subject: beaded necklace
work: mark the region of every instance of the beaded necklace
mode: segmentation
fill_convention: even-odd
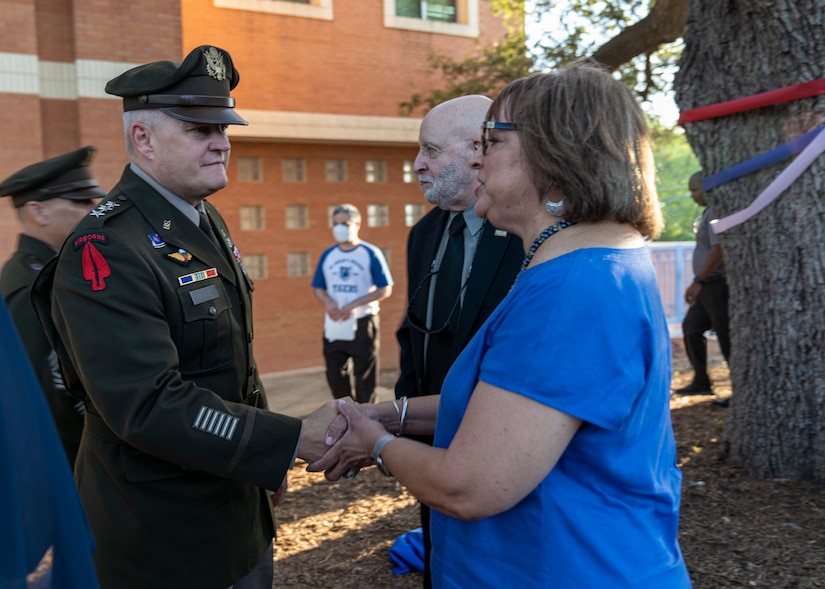
[[[555,224],[548,227],[540,233],[540,235],[533,241],[522,262],[521,271],[524,271],[529,265],[536,251],[546,239],[565,228],[569,227],[576,224],[576,221],[570,221],[563,219]]]

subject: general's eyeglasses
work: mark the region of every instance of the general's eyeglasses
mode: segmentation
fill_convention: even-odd
[[[467,285],[468,279],[466,279],[459,290],[456,300],[452,303],[448,317],[444,324],[438,327],[428,328],[425,321],[413,310],[414,305],[425,284],[431,281],[433,276],[437,275],[439,271],[434,270],[425,275],[414,291],[409,302],[406,315],[407,320],[412,327],[424,334],[432,335],[440,333],[448,329],[455,314],[461,303],[461,297]],[[422,290],[425,295],[429,295],[429,288]],[[427,305],[425,300],[423,306],[426,310]]]
[[[492,140],[489,137],[489,132],[491,129],[500,130],[515,131],[519,129],[518,125],[514,123],[495,121],[484,121],[481,128],[482,132],[482,152],[486,155],[489,146]]]

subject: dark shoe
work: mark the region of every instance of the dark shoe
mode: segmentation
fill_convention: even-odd
[[[713,393],[709,385],[698,385],[694,383],[682,388],[674,390],[674,393],[678,395],[712,395]]]
[[[724,399],[717,399],[712,401],[712,405],[719,407],[726,408],[728,408],[730,403],[730,398],[726,398]]]

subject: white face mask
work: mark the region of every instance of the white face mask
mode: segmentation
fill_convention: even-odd
[[[353,234],[355,226],[353,225],[337,224],[332,228],[332,232],[334,237],[337,242],[341,243],[345,243],[350,241]]]

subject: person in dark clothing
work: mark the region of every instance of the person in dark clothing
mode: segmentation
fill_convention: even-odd
[[[274,505],[280,500],[294,458],[313,459],[323,454],[326,429],[337,410],[326,405],[303,420],[269,412],[253,353],[252,284],[222,216],[205,198],[226,186],[230,147],[226,126],[246,123],[235,111],[230,92],[240,80],[229,53],[211,45],[193,49],[182,62],[160,61],[132,68],[106,84],[106,92],[123,98],[123,118],[129,164],[107,198],[79,223],[58,254],[39,274],[34,287],[39,317],[52,319],[51,333],[68,382],[78,382],[86,393],[86,424],[75,470],[78,489],[97,542],[95,564],[102,589],[177,589],[184,587],[271,589],[273,582]],[[44,303],[42,292],[53,293]]]
[[[713,395],[712,386],[707,370],[707,342],[705,333],[712,329],[716,334],[724,359],[729,362],[730,352],[730,341],[728,307],[728,289],[722,249],[717,237],[710,227],[710,221],[714,218],[702,186],[703,177],[702,172],[695,172],[688,181],[692,199],[700,206],[705,207],[696,227],[696,244],[693,254],[694,280],[685,292],[685,300],[690,306],[683,321],[682,327],[686,353],[694,371],[694,377],[690,384],[673,392],[680,395]],[[730,398],[713,400],[713,404],[722,407],[728,407]]]

